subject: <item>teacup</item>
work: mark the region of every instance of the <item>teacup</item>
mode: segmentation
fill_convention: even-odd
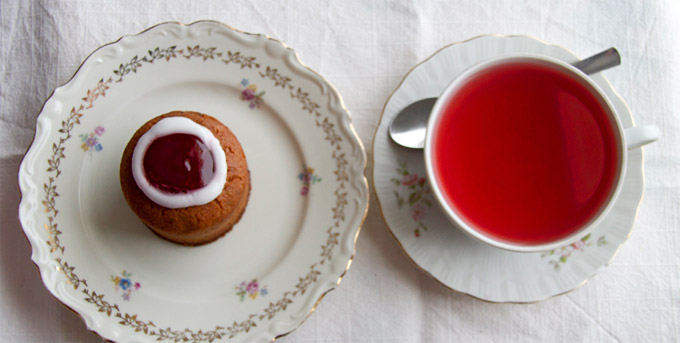
[[[470,236],[496,247],[519,252],[534,252],[551,250],[573,243],[596,228],[610,211],[621,190],[626,171],[627,151],[654,141],[659,138],[659,130],[654,125],[623,129],[616,109],[599,86],[585,74],[571,65],[556,59],[537,55],[511,55],[494,58],[472,66],[457,77],[447,86],[433,107],[428,123],[424,154],[429,182],[437,201],[448,218]]]

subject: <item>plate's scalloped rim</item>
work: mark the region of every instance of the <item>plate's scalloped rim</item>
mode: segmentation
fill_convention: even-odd
[[[352,154],[348,164],[348,173],[351,177],[347,185],[357,192],[357,197],[353,199],[356,206],[356,215],[345,222],[345,231],[349,230],[355,234],[344,235],[345,240],[338,244],[342,249],[336,252],[332,261],[328,268],[330,272],[319,276],[319,280],[314,284],[300,313],[290,314],[274,319],[267,327],[278,332],[263,332],[255,337],[272,341],[289,334],[300,326],[314,311],[326,294],[340,284],[350,267],[356,251],[357,241],[368,211],[370,193],[366,173],[368,162],[365,149],[352,123],[351,115],[337,89],[325,78],[302,62],[297,52],[281,41],[264,34],[244,32],[221,22],[212,20],[200,20],[186,24],[174,21],[163,22],[152,26],[135,34],[125,35],[114,41],[102,45],[90,53],[78,67],[70,79],[53,91],[42,105],[36,121],[36,130],[30,145],[21,161],[18,176],[21,198],[18,210],[19,218],[24,234],[32,249],[31,258],[34,265],[40,273],[43,283],[57,301],[78,316],[86,323],[88,330],[108,341],[113,339],[126,341],[140,336],[115,329],[121,326],[116,323],[111,324],[93,308],[92,313],[74,308],[83,301],[64,300],[69,297],[57,279],[59,272],[57,264],[51,259],[49,250],[34,230],[38,230],[36,219],[30,214],[37,214],[40,201],[38,199],[39,185],[30,182],[35,173],[36,164],[33,160],[46,145],[52,132],[51,117],[45,114],[48,106],[57,105],[60,97],[64,97],[70,87],[87,73],[87,67],[93,56],[107,48],[114,48],[120,43],[130,45],[147,34],[165,28],[177,28],[189,34],[192,28],[205,25],[214,27],[242,40],[246,37],[256,41],[264,41],[266,45],[271,43],[283,48],[282,56],[289,67],[306,81],[314,82],[320,89],[321,95],[329,97],[327,109],[336,118]],[[329,273],[336,269],[341,270],[339,275]],[[111,332],[101,332],[108,327],[114,327]],[[291,319],[284,323],[284,318]]]
[[[375,151],[376,139],[388,105],[396,93],[405,83],[411,73],[418,68],[427,63],[438,54],[452,46],[461,45],[475,40],[489,37],[502,38],[516,38],[532,40],[548,47],[561,49],[578,60],[577,55],[572,51],[559,45],[548,43],[533,36],[525,35],[482,34],[463,40],[444,45],[411,67],[404,75],[385,101],[371,142],[370,178],[372,182],[372,191],[375,192],[379,211],[388,231],[407,258],[415,267],[437,283],[451,291],[488,303],[499,304],[532,304],[540,302],[569,293],[581,287],[610,264],[619,252],[632,233],[634,224],[637,218],[644,195],[644,150],[640,148],[640,171],[641,177],[640,182],[641,192],[636,207],[631,226],[624,238],[612,254],[611,258],[582,281],[569,290],[530,301],[522,301],[506,300],[502,301],[486,299],[468,292],[456,289],[436,277],[425,267],[416,262],[390,227],[384,213],[382,204],[376,188],[375,177]],[[605,76],[598,72],[594,77],[601,78],[615,97],[615,106],[621,106],[626,109],[627,118],[634,127],[635,121],[629,106]]]

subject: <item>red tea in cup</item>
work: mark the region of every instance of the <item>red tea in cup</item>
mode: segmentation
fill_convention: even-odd
[[[596,92],[586,87],[583,82],[556,68],[539,63],[516,61],[492,66],[468,78],[444,104],[432,134],[431,163],[440,190],[449,206],[470,226],[493,239],[521,245],[545,244],[565,238],[584,227],[596,217],[608,203],[619,178],[621,158],[620,138],[611,113]]]

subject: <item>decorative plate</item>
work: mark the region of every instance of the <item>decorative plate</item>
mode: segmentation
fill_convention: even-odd
[[[576,56],[563,48],[523,36],[482,36],[463,42],[446,46],[412,69],[405,77],[386,103],[373,142],[373,174],[374,186],[384,219],[400,246],[418,267],[448,288],[490,302],[534,302],[567,292],[581,285],[610,261],[631,231],[643,193],[643,158],[641,149],[629,151],[628,168],[622,191],[611,213],[593,232],[574,244],[543,253],[516,253],[494,248],[470,238],[455,227],[438,208],[427,183],[422,150],[412,150],[401,147],[391,141],[388,135],[388,125],[400,110],[413,102],[423,98],[436,97],[454,77],[473,64],[504,53],[533,53],[546,55],[569,62],[577,62]],[[629,109],[601,73],[590,76],[605,92],[621,115],[624,127],[632,127],[633,121]]]
[[[58,299],[81,316],[89,328],[106,339],[123,342],[157,342],[270,341],[295,329],[315,308],[323,295],[337,286],[352,260],[359,231],[368,207],[368,188],[364,173],[366,156],[338,92],[323,78],[303,65],[293,50],[266,36],[239,32],[218,22],[202,21],[191,24],[165,23],[101,47],[91,54],[68,83],[56,89],[39,116],[34,141],[20,166],[19,181],[23,197],[20,206],[20,220],[33,249],[32,259],[39,268],[44,284]],[[118,173],[122,151],[135,130],[150,118],[174,110],[190,110],[210,114],[231,128],[243,146],[250,168],[252,190],[249,203],[240,222],[225,237],[201,247],[183,247],[158,238],[137,219],[122,196]]]

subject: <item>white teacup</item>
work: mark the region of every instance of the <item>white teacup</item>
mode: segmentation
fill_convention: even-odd
[[[645,126],[623,129],[618,113],[604,92],[585,74],[571,65],[556,59],[537,55],[508,55],[491,59],[472,66],[457,77],[448,85],[438,99],[433,108],[427,126],[427,134],[425,142],[425,163],[429,181],[438,203],[448,218],[466,233],[483,242],[503,249],[520,252],[535,252],[552,250],[575,242],[598,226],[610,211],[621,190],[626,171],[627,151],[652,142],[658,139],[660,135],[659,129],[654,126]],[[455,146],[448,146],[449,142],[439,136],[448,134],[451,138],[451,130],[446,128],[457,120],[461,123],[466,123],[471,121],[452,119],[459,115],[463,118],[473,118],[472,123],[476,120],[483,123],[482,119],[477,119],[472,116],[473,112],[462,107],[457,110],[452,110],[456,102],[463,103],[475,86],[478,93],[486,87],[484,81],[491,85],[495,81],[493,72],[500,70],[510,71],[513,67],[544,70],[546,74],[557,73],[570,82],[576,85],[575,88],[587,90],[580,94],[589,94],[600,106],[583,107],[589,109],[596,108],[598,113],[604,113],[597,120],[599,131],[601,127],[607,127],[606,131],[614,134],[602,138],[605,147],[615,161],[608,166],[605,159],[603,163],[610,173],[595,181],[587,181],[583,184],[595,184],[598,188],[601,182],[608,182],[606,188],[604,185],[597,204],[588,209],[588,214],[583,214],[582,222],[573,226],[563,234],[547,239],[532,241],[531,235],[521,231],[522,227],[519,221],[513,222],[517,229],[505,227],[501,220],[496,219],[497,227],[491,227],[495,224],[484,223],[484,218],[478,214],[472,213],[483,213],[486,209],[482,207],[486,204],[462,206],[465,201],[472,196],[470,191],[453,191],[462,188],[455,185],[470,185],[478,183],[475,172],[468,172],[460,166],[464,165],[464,161],[475,161],[479,159],[471,153],[465,153],[467,142],[459,143]],[[536,212],[532,212],[532,207],[522,208],[522,204],[518,204],[506,199],[513,199],[513,195],[531,195],[527,187],[527,193],[517,192],[515,184],[500,182],[496,193],[487,190],[488,194],[479,192],[484,196],[488,196],[494,201],[489,201],[489,209],[497,209],[505,204],[510,208],[521,208],[526,215],[518,215],[515,219],[520,217],[527,218],[527,222],[535,223],[532,213],[540,214],[549,212],[539,212],[549,207],[541,207],[540,199],[536,200]],[[480,168],[481,174],[496,175],[496,179],[492,177],[487,181],[492,182],[503,179],[512,179],[507,175],[518,175],[524,170],[531,170],[532,163],[530,158],[526,165],[519,162],[511,162],[506,165],[499,165],[497,169],[480,167],[473,163],[476,167],[470,167],[470,171]],[[570,159],[575,155],[574,160],[580,162],[579,166],[588,165],[581,161],[586,157],[581,158],[580,152],[591,154],[581,139],[578,143],[582,144],[571,151],[571,144],[565,144],[565,151],[554,151],[555,155],[563,153]],[[503,140],[499,138],[490,145],[501,146],[505,143],[512,147],[516,143],[514,139],[526,140],[528,129],[523,131],[524,125],[518,125],[507,130],[516,129],[517,135],[509,134],[507,139]],[[575,120],[576,115],[570,116],[568,111],[562,110],[562,105],[558,105],[559,111],[547,114],[568,120]],[[560,128],[555,134],[561,134],[560,139],[567,143],[578,142],[573,138],[569,136],[569,129]],[[505,121],[511,113],[505,112],[501,105],[496,116],[495,111],[485,111],[485,115],[492,113],[499,120],[501,115]],[[473,137],[488,134],[482,129],[463,132]],[[535,144],[542,149],[550,145],[538,139]],[[545,167],[555,172],[555,175],[570,174],[561,169],[552,169]],[[451,175],[461,175],[472,174],[470,178],[463,177],[452,180]],[[553,230],[549,224],[545,228],[539,227],[536,232]],[[581,128],[581,121],[576,124],[570,123],[571,127]],[[515,157],[527,157],[522,155],[523,151],[519,151]],[[524,101],[531,101],[538,100],[528,96]],[[491,92],[493,86],[489,86],[489,94],[500,94]],[[441,170],[455,170],[449,174]],[[457,128],[461,130],[466,126],[461,124]],[[461,157],[459,161],[457,156],[467,156],[472,154],[472,157]],[[509,92],[516,91],[512,87],[508,87]],[[582,175],[572,172],[574,179],[579,177],[573,175]],[[554,135],[547,135],[550,142]],[[453,167],[447,169],[442,165],[449,165]],[[452,151],[451,156],[443,152]],[[446,124],[442,124],[442,119],[446,119]],[[484,144],[476,140],[474,144]],[[564,99],[577,99],[569,96]],[[469,212],[465,207],[474,209]],[[514,116],[523,112],[514,112]],[[492,189],[484,185],[483,189]],[[493,154],[493,147],[488,149]],[[525,183],[531,180],[520,180]],[[534,131],[536,127],[529,125]],[[514,189],[505,193],[506,189]],[[503,231],[503,235],[495,233]],[[496,118],[488,122],[495,122]],[[581,108],[576,105],[572,108]],[[447,115],[447,110],[452,111]],[[483,159],[485,156],[477,156]],[[482,162],[479,166],[485,166]],[[571,185],[577,184],[572,181]],[[545,84],[551,86],[553,83]],[[525,237],[519,240],[520,236]],[[537,161],[538,165],[542,161]],[[550,183],[545,186],[550,187]],[[524,239],[528,235],[529,239]],[[446,186],[451,184],[455,186]],[[556,119],[558,123],[560,119]],[[555,167],[554,163],[551,167]]]

